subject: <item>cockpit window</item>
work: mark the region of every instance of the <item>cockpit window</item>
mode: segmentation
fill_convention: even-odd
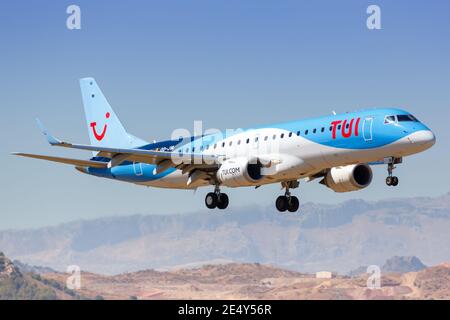
[[[416,119],[413,115],[407,114],[409,115],[397,115],[398,122],[408,122],[406,121],[413,122],[418,122],[417,117]]]
[[[394,123],[396,122],[395,116],[386,116],[384,122],[385,124]]]

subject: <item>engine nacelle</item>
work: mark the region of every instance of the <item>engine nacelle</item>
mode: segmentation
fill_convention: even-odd
[[[255,185],[255,183],[263,177],[261,173],[262,164],[256,161],[250,161],[246,158],[236,158],[224,161],[217,172],[217,178],[222,185],[229,187],[233,187],[248,186]]]
[[[351,165],[331,168],[321,182],[322,183],[336,192],[347,192],[354,191],[362,189],[366,187],[371,183],[373,175],[370,166],[363,164],[359,164],[355,165]]]

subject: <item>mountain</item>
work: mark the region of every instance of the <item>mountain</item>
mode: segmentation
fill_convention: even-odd
[[[40,278],[40,276],[32,273],[23,274],[16,265],[2,253],[0,251],[0,300],[45,300],[68,299],[77,299],[81,297],[78,294],[70,290],[65,289],[58,281]]]
[[[227,264],[206,265],[196,268],[186,268],[169,271],[148,270],[111,276],[107,276],[90,273],[81,273],[83,284],[80,291],[82,295],[92,299],[100,297],[107,299],[261,299],[365,299],[450,299],[450,265],[440,265],[415,272],[383,274],[380,281],[381,287],[377,289],[371,289],[367,287],[368,274],[352,278],[336,275],[330,279],[316,278],[315,274],[308,274],[285,270],[268,265],[243,263],[229,263]],[[59,273],[43,275],[51,281],[61,282],[65,280],[66,275]]]
[[[423,264],[420,259],[414,256],[406,257],[394,256],[386,261],[382,268],[382,271],[388,273],[388,272],[403,273],[422,270],[426,268],[426,265]]]
[[[415,198],[395,199],[373,202],[353,200],[334,205],[306,203],[298,214],[278,214],[273,207],[248,207],[220,212],[204,211],[188,214],[119,216],[86,221],[78,221],[51,227],[25,230],[0,230],[0,248],[9,256],[31,265],[42,265],[65,272],[68,265],[78,265],[83,270],[105,274],[114,274],[149,269],[169,270],[175,267],[186,266],[192,267],[213,263],[235,262],[239,263],[256,262],[277,266],[303,272],[330,271],[344,273],[363,265],[382,265],[391,256],[419,256],[426,265],[435,265],[450,259],[450,193],[436,198]]]
[[[381,272],[386,273],[403,273],[423,270],[423,269],[427,268],[418,257],[412,256],[406,256],[408,257],[400,256],[394,256],[386,261],[382,267],[380,268]],[[352,277],[358,276],[367,273],[368,265],[365,266],[361,266],[349,272],[348,275]]]

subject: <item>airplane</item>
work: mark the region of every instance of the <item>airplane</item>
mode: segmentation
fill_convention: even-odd
[[[320,178],[320,183],[336,192],[348,192],[360,190],[369,186],[373,177],[371,165],[386,164],[388,173],[386,180],[387,186],[397,186],[400,180],[392,174],[396,164],[402,163],[404,157],[421,152],[433,146],[436,140],[434,133],[409,112],[396,108],[373,108],[309,119],[262,126],[227,133],[219,132],[198,136],[182,137],[151,143],[136,137],[127,132],[93,78],[82,78],[80,82],[83,104],[89,132],[90,145],[76,144],[60,140],[49,133],[38,119],[38,124],[50,145],[54,146],[92,151],[93,155],[89,160],[85,160],[24,153],[12,153],[16,155],[73,165],[80,172],[98,177],[127,182],[145,186],[179,189],[195,189],[206,186],[214,187],[214,191],[206,194],[205,201],[206,208],[226,209],[230,201],[226,193],[221,192],[221,187],[259,187],[267,184],[280,183],[285,192],[276,199],[275,205],[279,212],[296,212],[299,208],[299,199],[289,191],[298,187],[300,180],[311,181]]]

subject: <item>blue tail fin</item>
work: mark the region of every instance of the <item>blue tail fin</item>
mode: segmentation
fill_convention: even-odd
[[[135,148],[147,144],[147,142],[127,133],[125,129],[98,86],[94,78],[84,78],[80,80],[81,92],[91,145],[109,147]]]

